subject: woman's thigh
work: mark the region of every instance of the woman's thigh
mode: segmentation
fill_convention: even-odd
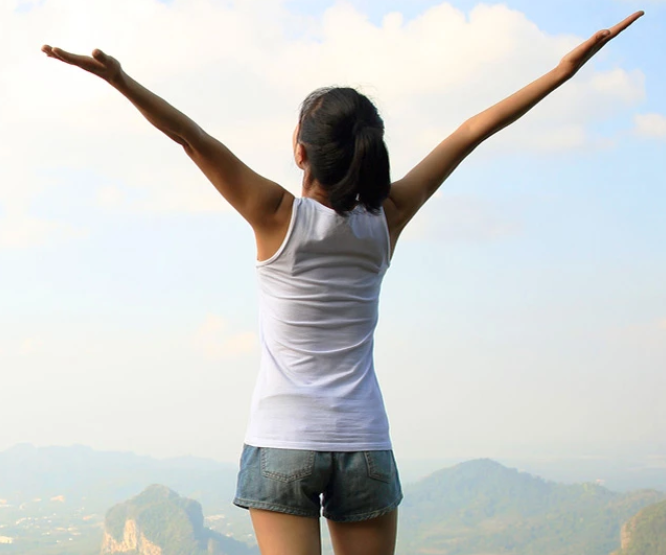
[[[394,555],[397,532],[397,510],[394,511],[382,516],[367,520],[355,522],[339,522],[328,520],[328,526],[334,550],[336,555]]]
[[[275,512],[256,509],[250,509],[252,521],[261,555],[321,555],[321,547],[320,523],[319,518],[304,517]]]

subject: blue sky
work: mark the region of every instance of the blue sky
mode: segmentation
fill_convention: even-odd
[[[350,82],[373,95],[386,117],[395,178],[468,117],[549,69],[572,43],[642,7],[648,14],[604,51],[592,65],[513,128],[481,147],[451,178],[402,237],[384,287],[376,356],[399,457],[440,458],[556,453],[574,456],[600,452],[609,445],[643,443],[657,446],[666,435],[666,410],[660,398],[666,386],[665,218],[666,79],[661,58],[666,50],[666,3],[621,1],[516,1],[479,9],[476,2],[329,2],[202,2],[199,12],[182,0],[162,6],[152,0],[124,0],[126,7],[102,0],[77,9],[74,2],[48,0],[18,14],[15,1],[1,4],[0,44],[17,55],[0,63],[0,203],[0,365],[2,388],[0,450],[23,440],[43,445],[80,443],[162,456],[190,454],[234,461],[239,451],[257,364],[253,238],[248,227],[225,204],[174,145],[144,122],[123,99],[93,78],[39,56],[42,41],[85,51],[99,46],[118,56],[129,72],[194,117],[257,169],[297,191],[299,176],[290,158],[290,135],[299,101],[316,85]],[[385,21],[388,12],[402,12],[403,20]],[[124,12],[125,34],[113,25]]]

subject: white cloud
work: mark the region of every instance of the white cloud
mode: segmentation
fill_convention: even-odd
[[[230,332],[229,322],[217,315],[208,315],[205,320],[193,335],[191,344],[195,350],[208,360],[217,361],[233,358],[237,358],[251,353],[256,349],[257,341],[255,332]]]
[[[46,187],[56,187],[44,177],[51,169],[93,173],[104,178],[89,180],[101,206],[111,210],[200,212],[228,208],[177,146],[149,127],[124,99],[103,82],[79,70],[45,58],[38,49],[45,42],[85,54],[97,46],[118,57],[130,73],[197,120],[257,170],[297,191],[300,177],[291,159],[291,135],[300,101],[312,89],[325,84],[352,84],[374,97],[385,115],[396,178],[461,122],[551,68],[579,37],[549,35],[519,12],[502,5],[481,4],[467,14],[444,2],[410,21],[394,12],[376,26],[348,2],[335,4],[318,20],[298,16],[281,0],[247,0],[229,3],[218,0],[175,0],[167,5],[156,0],[46,0],[17,11],[22,2],[0,0],[0,48],[12,54],[0,59],[0,164],[0,203],[3,213],[4,238],[10,228],[23,229],[22,247],[38,243],[54,229],[31,213],[32,204]],[[618,68],[610,71],[586,70],[516,127],[493,142],[494,148],[538,152],[561,151],[591,144],[587,126],[631,108],[644,97],[643,74]],[[21,211],[14,194],[22,190]]]
[[[635,132],[641,136],[651,138],[666,138],[666,116],[656,113],[636,115],[634,120],[635,124]]]

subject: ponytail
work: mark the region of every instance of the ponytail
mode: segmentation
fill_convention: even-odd
[[[329,189],[329,200],[333,208],[339,213],[345,213],[353,209],[359,203],[372,213],[378,212],[383,202],[388,197],[390,186],[389,163],[388,153],[383,138],[383,132],[377,128],[366,126],[359,126],[355,133],[353,157],[345,176]]]
[[[390,169],[388,152],[384,140],[384,124],[375,107],[367,97],[350,88],[334,88],[315,91],[304,102],[301,111],[299,140],[305,147],[313,176],[328,193],[329,201],[334,210],[344,216],[359,204],[372,213],[377,213],[390,192]]]

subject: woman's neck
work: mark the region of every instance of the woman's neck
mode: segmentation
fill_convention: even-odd
[[[327,193],[319,183],[315,181],[308,183],[304,180],[302,188],[301,196],[315,200],[321,204],[327,207],[332,209]]]

